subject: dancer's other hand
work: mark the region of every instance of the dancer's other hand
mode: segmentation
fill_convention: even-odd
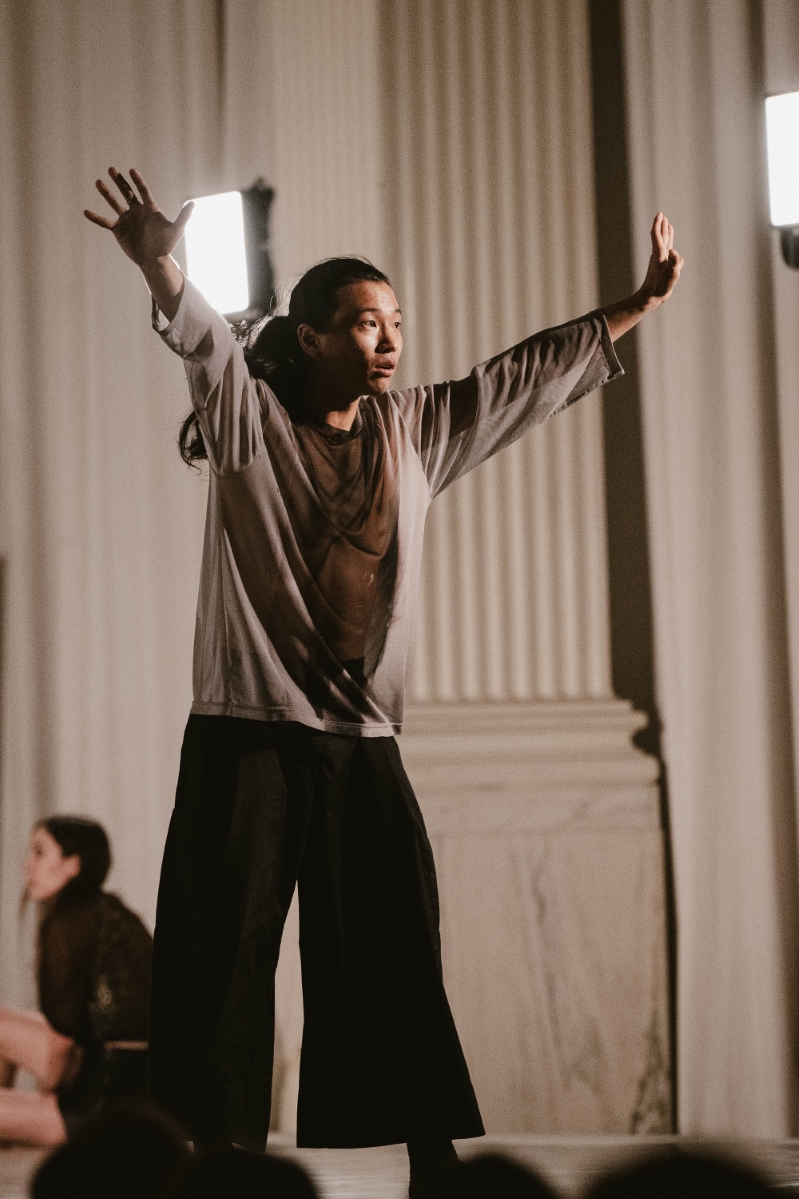
[[[603,310],[611,337],[614,342],[632,328],[647,314],[660,306],[672,293],[679,279],[685,261],[674,247],[674,228],[663,213],[659,211],[654,220],[651,232],[652,249],[644,282],[638,291],[626,299],[607,306]]]
[[[184,283],[183,273],[170,255],[181,239],[194,206],[192,201],[185,203],[175,220],[171,221],[160,211],[145,181],[135,169],[131,169],[130,175],[138,190],[139,196],[122,173],[112,166],[108,172],[123,198],[124,204],[103,180],[96,180],[97,189],[117,215],[117,220],[112,220],[85,209],[84,216],[93,223],[112,232],[123,251],[142,271],[149,288],[157,304],[169,321],[177,314]]]
[[[663,213],[659,212],[655,217],[651,231],[652,249],[644,282],[639,291],[643,304],[648,312],[663,303],[672,293],[679,279],[684,260],[674,246],[674,228]]]
[[[124,175],[112,166],[108,172],[123,198],[124,204],[101,178],[96,181],[97,189],[117,215],[117,220],[112,220],[85,209],[84,216],[94,223],[112,232],[121,248],[132,261],[141,267],[170,255],[181,239],[194,206],[192,201],[185,203],[174,222],[170,221],[158,207],[145,181],[135,169],[131,169],[130,175],[140,195],[136,193]]]

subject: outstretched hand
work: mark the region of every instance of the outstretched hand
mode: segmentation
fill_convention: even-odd
[[[683,258],[674,247],[674,228],[663,213],[659,212],[656,216],[651,231],[652,251],[648,265],[645,280],[640,290],[640,295],[650,310],[664,302],[671,294],[679,278],[684,262]]]
[[[652,250],[643,286],[633,295],[603,308],[611,339],[615,341],[631,329],[648,313],[660,306],[671,294],[679,279],[684,262],[682,257],[674,247],[674,228],[663,213],[659,212],[656,216],[651,231]]]
[[[116,168],[110,167],[108,173],[120,192],[124,204],[103,180],[96,180],[97,189],[117,215],[116,221],[84,209],[84,216],[95,224],[112,232],[121,248],[130,259],[143,269],[169,256],[182,237],[194,206],[192,201],[185,203],[174,222],[170,220],[159,210],[146,183],[135,169],[131,169],[130,175],[138,190],[139,196],[125,177]]]

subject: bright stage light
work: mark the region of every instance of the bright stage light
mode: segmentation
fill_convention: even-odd
[[[771,222],[776,227],[799,226],[799,91],[769,97],[766,101],[768,164]]]
[[[250,301],[246,254],[242,196],[238,190],[194,199],[195,206],[185,231],[185,245],[188,277],[216,310],[224,314],[238,313],[248,309]]]

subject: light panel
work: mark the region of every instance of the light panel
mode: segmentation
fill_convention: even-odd
[[[188,277],[217,311],[226,315],[241,312],[249,307],[249,289],[246,259],[242,198],[239,190],[194,199],[195,206],[185,231],[185,245]]]
[[[775,226],[799,226],[799,91],[770,97],[766,101],[768,164],[771,222]]]

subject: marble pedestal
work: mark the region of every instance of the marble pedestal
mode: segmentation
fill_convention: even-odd
[[[443,958],[448,992],[488,1131],[499,1133],[616,1133],[669,1131],[671,1113],[663,835],[659,819],[658,763],[632,745],[631,737],[644,719],[625,702],[611,699],[579,702],[433,705],[411,709],[400,743],[403,759],[423,810],[435,852],[441,897]],[[295,910],[289,920],[278,974],[278,1024],[274,1127],[287,1131],[293,1127],[301,1022]]]

